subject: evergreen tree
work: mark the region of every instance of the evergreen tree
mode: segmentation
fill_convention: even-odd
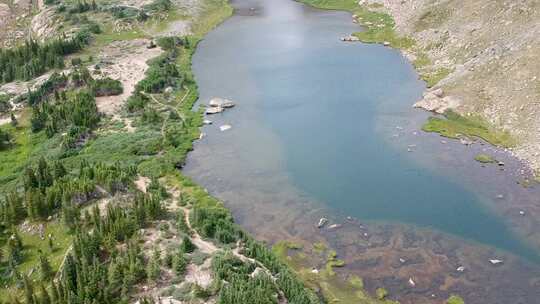
[[[49,235],[48,238],[48,246],[51,253],[54,252],[54,246],[53,237]]]
[[[45,284],[40,284],[40,295],[38,303],[41,304],[50,304],[52,303],[51,298],[44,285]]]
[[[173,270],[177,276],[181,276],[185,273],[187,265],[187,261],[185,257],[183,252],[179,250],[174,256],[173,259]]]
[[[192,253],[197,247],[193,244],[191,240],[188,236],[184,236],[183,240],[180,246],[181,251],[185,253]]]
[[[147,276],[150,280],[155,281],[158,279],[161,273],[160,264],[158,258],[157,260],[155,255],[153,255],[150,259],[150,260],[147,267]]]
[[[23,276],[24,292],[25,304],[33,304],[35,303],[34,298],[34,292],[32,284],[30,279],[25,275]]]
[[[43,282],[47,282],[53,277],[54,273],[50,264],[48,260],[41,250],[39,252],[39,264],[41,279]]]
[[[23,254],[23,245],[21,239],[15,231],[10,237],[7,242],[7,253],[8,262],[12,265],[16,265],[22,262]]]
[[[16,127],[18,124],[18,122],[14,114],[12,112],[10,115],[10,122],[13,127]]]
[[[8,147],[9,146],[10,136],[6,131],[0,129],[0,149],[3,149]]]

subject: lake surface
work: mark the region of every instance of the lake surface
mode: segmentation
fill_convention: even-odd
[[[512,232],[499,215],[486,206],[492,198],[486,197],[459,182],[460,178],[444,170],[433,170],[414,161],[406,147],[399,148],[390,142],[391,133],[400,133],[404,125],[418,128],[429,114],[410,106],[420,98],[425,87],[407,60],[397,51],[383,46],[341,42],[339,38],[359,30],[348,13],[316,10],[288,0],[267,1],[235,1],[236,14],[207,36],[200,44],[194,58],[193,67],[200,90],[200,101],[205,104],[213,97],[224,97],[235,101],[238,106],[221,114],[207,117],[215,123],[202,129],[206,136],[196,144],[195,151],[191,153],[184,171],[232,208],[241,224],[256,226],[248,213],[239,209],[251,206],[250,212],[280,208],[276,201],[304,200],[316,208],[322,206],[335,212],[367,221],[403,223],[431,229],[507,251],[537,261],[538,255]],[[230,124],[233,128],[221,133],[219,125]]]

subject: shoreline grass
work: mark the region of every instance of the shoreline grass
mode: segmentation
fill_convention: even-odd
[[[479,116],[473,116],[467,117],[450,110],[449,110],[444,113],[444,118],[440,117],[430,117],[426,123],[422,126],[422,130],[426,132],[431,132],[438,133],[442,136],[449,138],[458,139],[464,136],[466,137],[479,138],[493,145],[507,148],[515,146],[516,142],[507,131],[498,130],[492,127],[489,123]]]
[[[479,154],[475,156],[475,160],[481,163],[486,164],[491,163],[495,163],[496,161],[493,157],[487,154]]]
[[[345,267],[345,262],[338,259],[335,251],[329,248],[323,243],[314,243],[312,249],[308,250],[298,243],[285,240],[276,243],[271,249],[277,257],[296,273],[301,280],[309,287],[314,290],[318,290],[327,303],[352,303],[375,304],[397,304],[397,302],[387,299],[388,292],[382,287],[374,296],[370,296],[365,289],[362,278],[355,275],[351,275],[344,277],[336,273],[333,269],[335,267]],[[323,265],[321,269],[317,269],[317,265]]]

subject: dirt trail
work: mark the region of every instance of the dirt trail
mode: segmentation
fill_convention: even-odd
[[[192,241],[201,251],[205,253],[212,254],[217,251],[219,250],[217,246],[215,246],[212,242],[203,240],[200,235],[196,230],[192,228],[189,217],[190,211],[190,210],[184,207],[180,207],[184,212],[185,219],[189,229],[194,233],[191,237]]]

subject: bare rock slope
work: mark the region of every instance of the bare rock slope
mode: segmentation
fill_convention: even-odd
[[[480,115],[495,126],[509,131],[519,143],[512,151],[519,157],[529,162],[534,169],[540,170],[540,0],[509,0],[503,1],[477,0],[365,0],[361,1],[376,9],[386,11],[394,17],[397,31],[401,34],[414,38],[416,42],[415,47],[428,58],[410,58],[429,62],[423,68],[448,71],[435,87],[444,89],[444,94],[454,98],[452,103],[433,104],[434,99],[421,102],[419,106],[425,105],[429,110],[450,107],[464,115],[471,113]]]

